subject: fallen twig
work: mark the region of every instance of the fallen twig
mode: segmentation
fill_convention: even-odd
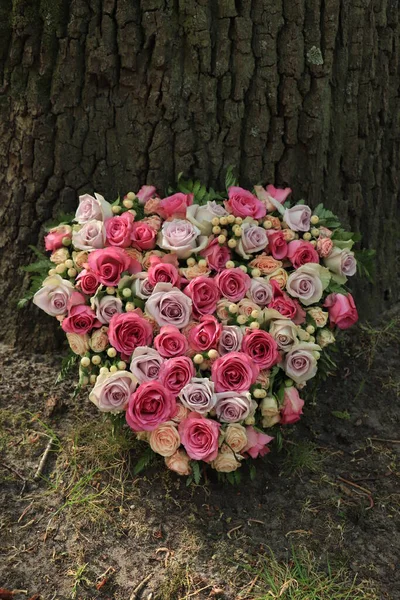
[[[240,530],[243,526],[244,525],[240,525],[238,526],[237,526],[229,530],[227,533],[228,538],[231,539],[231,534],[235,531]]]
[[[96,589],[99,590],[107,583],[115,571],[115,569],[111,566],[107,568],[105,572],[101,574],[98,578],[98,582],[96,585]]]
[[[129,600],[136,600],[137,596],[139,592],[151,578],[152,578],[153,574],[150,574],[144,578],[133,590]]]
[[[27,513],[30,510],[34,503],[34,501],[32,501],[24,510],[20,516],[17,522],[17,523],[21,523],[20,522]]]
[[[14,468],[7,464],[3,462],[0,462],[0,465],[14,474],[18,477],[25,483],[25,477],[18,471]]]
[[[379,438],[368,438],[372,441],[387,443],[389,443],[400,444],[400,440],[385,439]]]
[[[214,586],[211,584],[210,584],[189,594],[188,594],[183,597],[179,598],[179,600],[185,600],[188,598],[195,596],[201,592]]]
[[[54,442],[53,438],[51,438],[48,443],[44,452],[40,460],[38,467],[34,476],[34,480],[38,480],[41,476],[48,456],[52,448]]]

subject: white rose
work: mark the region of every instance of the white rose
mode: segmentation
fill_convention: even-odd
[[[96,249],[100,249],[104,248],[106,240],[106,231],[103,222],[98,220],[93,220],[86,223],[78,230],[74,230],[72,234],[72,242],[74,247],[81,250],[91,251]]]
[[[94,198],[88,194],[83,195],[79,197],[79,205],[75,215],[75,219],[78,223],[83,224],[93,220],[104,221],[113,216],[111,205],[99,194],[96,193]]]

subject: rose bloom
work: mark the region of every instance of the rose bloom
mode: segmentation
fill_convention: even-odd
[[[316,249],[320,257],[324,258],[328,257],[331,253],[333,248],[333,244],[332,240],[328,237],[320,237],[317,241]]]
[[[288,245],[285,239],[283,232],[281,231],[268,230],[267,234],[268,238],[269,249],[274,259],[280,260],[284,259],[287,255],[288,249]]]
[[[154,318],[159,326],[170,325],[174,325],[180,330],[188,324],[191,317],[192,309],[192,303],[191,299],[178,289],[167,283],[157,283],[152,294],[147,301],[145,309],[148,315]]]
[[[144,214],[147,215],[153,215],[153,214],[158,212],[159,204],[160,204],[160,200],[158,197],[154,198],[152,197],[147,200],[144,206]]]
[[[156,237],[157,231],[147,223],[143,221],[139,221],[132,224],[131,232],[130,237],[133,247],[139,250],[150,250],[154,248],[156,244]]]
[[[247,441],[246,428],[240,424],[236,423],[230,423],[227,427],[224,433],[224,441],[234,452],[239,453],[246,447]]]
[[[288,243],[288,252],[287,257],[291,262],[294,268],[297,269],[301,266],[307,263],[319,263],[319,257],[318,253],[310,242],[301,240],[296,240]]]
[[[277,341],[267,332],[262,330],[248,330],[244,337],[242,345],[242,351],[246,354],[258,365],[260,369],[269,369],[280,361],[280,355],[278,351]]]
[[[337,326],[340,329],[346,329],[355,324],[358,320],[358,314],[352,294],[345,295],[334,293],[327,296],[323,305],[328,308],[330,324]]]
[[[75,248],[82,250],[89,251],[104,248],[106,241],[106,232],[104,224],[102,221],[93,220],[86,223],[78,230],[74,230],[72,233],[72,243]]]
[[[188,338],[189,345],[191,349],[197,352],[206,352],[206,351],[217,347],[218,341],[222,331],[222,326],[213,315],[205,315],[200,318],[200,323],[194,326],[190,331]]]
[[[91,304],[93,309],[95,310],[97,319],[103,324],[108,324],[111,320],[111,319],[115,314],[119,314],[123,312],[123,305],[121,300],[115,296],[107,295],[102,297],[96,296],[91,299]]]
[[[131,395],[135,391],[137,384],[136,377],[127,371],[119,371],[114,373],[100,374],[97,378],[96,383],[89,396],[89,400],[93,402],[100,411],[113,413],[125,410]]]
[[[158,250],[151,250],[149,251],[148,251],[144,254],[142,262],[142,266],[144,270],[148,271],[151,265],[151,261],[153,257],[163,258],[167,254],[163,252]]]
[[[251,396],[249,392],[243,393],[245,392],[239,393],[230,391],[227,391],[216,394],[217,401],[216,402],[215,409],[218,420],[224,423],[234,423],[245,420],[248,417],[254,414],[255,407],[251,399]]]
[[[189,411],[189,409],[181,404],[182,403],[178,402],[177,403],[176,413],[173,415],[172,419],[175,423],[179,423],[188,417]]]
[[[213,420],[205,418],[195,413],[191,413],[186,420],[182,421],[179,425],[179,432],[183,446],[184,446],[189,457],[194,460],[202,460],[206,462],[210,462],[215,459],[218,453],[218,445],[220,428],[220,424]]]
[[[79,274],[76,279],[76,283],[83,293],[87,295],[93,295],[96,291],[100,283],[95,273],[84,269]]]
[[[313,319],[314,320],[317,327],[323,327],[326,325],[328,318],[328,313],[324,311],[319,307],[313,307],[306,310],[306,311]]]
[[[251,281],[250,289],[248,290],[247,295],[250,299],[260,307],[263,308],[269,304],[272,300],[273,294],[273,290],[271,284],[266,280],[261,277],[253,277]]]
[[[215,405],[217,399],[214,390],[214,383],[207,378],[199,378],[193,377],[188,384],[183,387],[180,392],[179,397],[183,405],[192,411],[204,415],[210,411]]]
[[[274,397],[265,397],[261,402],[259,406],[261,414],[263,418],[262,424],[264,428],[271,427],[280,422],[281,417],[277,402]]]
[[[261,370],[256,380],[256,384],[257,384],[261,385],[266,391],[269,387],[270,385],[270,376],[271,372],[268,370],[264,369],[262,370]]]
[[[208,277],[212,271],[206,266],[199,266],[197,262],[194,266],[179,269],[179,273],[187,280],[191,280],[201,276]]]
[[[292,320],[297,325],[302,324],[305,320],[306,314],[305,312],[297,301],[291,298],[284,292],[280,289],[276,282],[272,281],[273,291],[273,297],[272,301],[268,306],[269,309],[277,310],[282,316]]]
[[[283,364],[285,374],[299,384],[303,383],[315,376],[317,371],[317,360],[314,355],[314,352],[319,351],[320,347],[315,344],[302,342],[294,346],[286,355]]]
[[[217,275],[216,282],[221,294],[226,298],[232,302],[237,302],[244,298],[251,285],[251,278],[238,267],[237,268],[229,269],[223,271]]]
[[[89,194],[81,195],[79,198],[79,205],[75,215],[75,219],[80,225],[94,220],[101,221],[105,221],[113,216],[111,205],[106,201],[102,195],[95,193],[95,197],[90,196]]]
[[[212,462],[211,467],[218,472],[230,473],[238,469],[241,465],[234,453],[229,449],[223,452],[219,452],[216,458]]]
[[[202,235],[210,236],[212,229],[212,219],[216,216],[224,216],[222,215],[216,215],[211,211],[209,207],[212,203],[208,202],[205,206],[203,205],[193,204],[187,207],[186,214],[186,219],[199,229]],[[221,206],[222,211],[227,215],[227,211]]]
[[[242,234],[238,241],[236,248],[236,252],[245,259],[250,259],[252,254],[262,252],[268,245],[268,236],[266,230],[262,227],[256,226],[248,222],[244,222],[241,227],[242,230]]]
[[[60,225],[51,229],[47,236],[45,236],[45,247],[46,251],[53,251],[61,248],[63,245],[62,239],[67,238],[71,239],[72,231],[71,226],[67,225]]]
[[[133,291],[134,295],[141,299],[146,300],[150,297],[154,290],[154,286],[150,282],[146,272],[141,272],[134,275],[134,279]]]
[[[171,421],[167,421],[167,422],[160,424],[156,429],[152,430],[149,436],[149,443],[152,450],[158,454],[165,457],[172,456],[178,449],[180,445],[180,437],[175,424]]]
[[[285,210],[283,218],[286,223],[292,230],[297,231],[305,232],[310,229],[310,225],[312,212],[309,206],[303,205],[297,205],[293,207]]]
[[[270,282],[275,281],[281,289],[284,289],[287,283],[288,278],[288,274],[286,270],[284,268],[280,268],[275,271],[271,274],[267,276],[268,281]]]
[[[236,352],[241,350],[242,343],[243,337],[243,333],[240,327],[236,326],[230,326],[226,325],[222,327],[222,331],[220,336],[219,341],[218,351],[220,355],[224,355],[232,352]]]
[[[88,306],[83,303],[84,299],[79,293],[75,293],[82,298],[82,303],[78,303],[79,299],[76,304],[70,305],[68,316],[62,320],[62,329],[67,333],[73,333],[84,334],[89,332],[95,327],[100,327],[100,323],[96,318],[94,311]]]
[[[181,356],[186,354],[188,350],[188,342],[185,336],[174,326],[162,326],[160,332],[154,339],[153,345],[163,358],[171,358],[177,356]]]
[[[130,397],[126,414],[126,419],[130,428],[135,431],[152,431],[159,425],[169,420],[176,411],[176,402],[174,396],[160,383],[156,381],[149,381],[141,384],[137,389]]]
[[[231,317],[229,313],[228,309],[231,303],[231,302],[223,298],[223,299],[219,300],[217,304],[216,313],[218,318],[223,325],[227,324],[228,322]]]
[[[184,450],[179,449],[171,456],[165,458],[165,463],[168,468],[173,471],[182,476],[189,475],[191,474],[192,470],[190,465],[190,461],[188,456]]]
[[[347,277],[352,276],[356,273],[357,265],[353,252],[345,248],[341,249],[334,247],[329,256],[324,259],[325,266],[332,272],[341,277],[343,283],[346,281]]]
[[[285,425],[288,424],[292,424],[300,420],[300,415],[303,414],[302,409],[304,405],[304,401],[299,397],[299,394],[296,388],[292,386],[284,389],[284,400],[283,405],[281,409],[281,424]]]
[[[161,367],[164,361],[164,360],[156,350],[147,346],[139,346],[133,352],[130,365],[130,369],[137,379],[139,383],[145,383],[143,382],[158,380]]]
[[[282,230],[285,241],[289,243],[290,242],[294,241],[296,239],[296,235],[295,232],[290,229],[284,229]]]
[[[73,251],[72,254],[72,258],[76,269],[79,270],[83,269],[88,259],[89,253],[85,251],[81,251],[77,252]]]
[[[260,200],[250,192],[240,187],[233,186],[228,189],[228,201],[225,203],[226,209],[236,217],[243,217],[241,218],[251,217],[255,219],[262,219],[266,214],[266,208]]]
[[[149,226],[156,232],[158,232],[161,228],[163,220],[157,215],[151,215],[153,216],[146,217],[141,220],[141,222]]]
[[[192,253],[198,253],[205,249],[208,242],[208,237],[200,235],[200,230],[188,221],[181,219],[175,219],[171,221],[165,221],[161,230],[158,235],[157,243],[162,248],[176,254],[181,259],[186,259],[190,257]]]
[[[152,257],[151,261],[151,265],[148,270],[148,277],[150,283],[154,288],[157,283],[169,283],[176,287],[180,286],[181,280],[177,267],[171,264],[165,262],[157,257]]]
[[[256,268],[260,269],[262,275],[267,275],[272,273],[278,269],[282,267],[282,262],[277,260],[271,256],[264,254],[262,254],[250,261],[248,265],[252,269]]]
[[[219,245],[217,237],[210,242],[208,244],[206,248],[200,252],[201,256],[206,259],[210,268],[218,272],[223,271],[227,262],[231,259],[231,253],[228,247],[224,245]]]
[[[49,315],[54,317],[64,315],[67,313],[69,300],[74,291],[74,287],[70,281],[64,279],[59,275],[57,274],[52,276],[47,277],[43,282],[41,289],[36,292],[33,298],[33,303]]]
[[[195,369],[192,360],[187,357],[178,356],[167,360],[162,364],[159,375],[159,379],[166,389],[168,389],[176,397],[195,375]]]
[[[263,456],[270,452],[270,450],[267,446],[274,438],[256,430],[251,426],[246,427],[247,441],[246,448],[245,446],[244,451],[254,459],[260,456]]]
[[[64,248],[59,248],[52,253],[50,257],[50,261],[57,265],[58,264],[64,263],[66,260],[70,258],[69,251],[67,248],[63,247]]]
[[[88,258],[88,264],[92,272],[94,272],[102,284],[106,286],[116,286],[119,282],[123,272],[138,273],[141,269],[141,265],[137,260],[130,258],[122,248],[112,247],[91,252]]]
[[[217,392],[231,391],[238,392],[244,392],[250,389],[251,385],[253,385],[259,373],[259,367],[251,360],[249,356],[242,352],[232,352],[216,359],[213,364],[211,377],[215,384],[215,388]]]
[[[260,307],[249,299],[248,298],[244,298],[237,304],[238,308],[238,313],[236,314],[243,315],[249,317],[253,311],[259,311]]]
[[[329,329],[325,328],[318,332],[317,337],[317,341],[318,345],[322,348],[324,348],[330,344],[335,343],[336,339],[332,332]]]
[[[129,313],[116,314],[112,317],[109,326],[109,330],[108,334],[111,345],[121,354],[123,360],[129,359],[135,349],[140,346],[148,346],[152,343],[153,330],[151,325],[141,316],[135,312],[127,312]]]
[[[158,212],[163,219],[167,219],[176,218],[183,219],[186,217],[186,213],[187,207],[193,204],[194,194],[186,194],[178,192],[160,201],[158,208]]]
[[[218,300],[220,299],[220,295],[218,287],[215,280],[207,277],[199,277],[192,280],[185,288],[184,293],[192,299],[193,314],[196,319],[203,315],[210,315],[215,312]]]
[[[90,338],[89,344],[91,349],[95,352],[102,352],[106,349],[109,344],[108,336],[107,331],[108,333],[108,328],[103,326],[93,332]]]
[[[309,263],[300,267],[288,277],[287,290],[290,295],[300,299],[303,304],[307,306],[320,301],[324,290],[328,286],[330,278],[329,271],[325,268],[318,264],[313,263]]]
[[[270,325],[269,332],[270,334],[275,340],[279,349],[285,352],[287,352],[292,349],[293,345],[297,343],[298,339],[297,335],[298,329],[296,325],[292,321],[288,319],[278,319],[272,321]]]
[[[151,198],[155,195],[156,191],[156,187],[154,186],[149,185],[145,185],[140,188],[140,189],[136,194],[137,199],[138,199],[140,204],[144,204]]]
[[[131,243],[131,236],[134,220],[133,214],[127,211],[119,216],[115,216],[105,221],[106,235],[106,240],[108,245],[120,247],[128,247]]]
[[[89,338],[88,334],[67,333],[66,336],[70,347],[73,352],[78,355],[82,356],[88,352],[89,348]]]
[[[266,207],[267,212],[274,212],[278,207],[284,203],[292,191],[291,188],[276,188],[272,185],[268,185],[265,190],[262,186],[253,186],[257,197]]]

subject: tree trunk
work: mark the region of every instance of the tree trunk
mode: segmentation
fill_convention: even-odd
[[[32,258],[27,245],[38,243],[43,233],[42,223],[62,210],[74,211],[79,193],[98,191],[110,199],[150,182],[163,190],[181,171],[216,187],[222,186],[227,166],[233,165],[242,185],[259,183],[291,186],[297,199],[303,197],[313,205],[321,201],[340,215],[346,225],[363,233],[363,246],[377,248],[376,285],[358,284],[358,299],[362,315],[370,316],[399,299],[399,261],[396,237],[399,221],[400,126],[399,71],[400,25],[398,0],[0,0],[0,249],[1,332],[7,341],[23,344],[29,339],[30,348],[54,348],[56,323],[34,307],[18,313],[15,305],[27,281],[17,268]]]

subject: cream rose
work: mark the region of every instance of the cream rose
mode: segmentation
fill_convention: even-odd
[[[88,334],[67,333],[66,336],[71,349],[75,354],[82,356],[89,350],[89,338]]]
[[[314,307],[310,308],[305,311],[313,318],[317,327],[323,327],[326,325],[328,318],[328,312],[323,311],[320,307]]]
[[[219,452],[215,460],[210,464],[216,471],[228,473],[231,472],[236,471],[241,465],[233,452],[229,450],[225,452]]]
[[[150,446],[153,451],[165,457],[170,457],[177,451],[180,445],[180,437],[177,429],[175,425],[172,421],[167,421],[150,432],[149,441]]]
[[[168,468],[178,474],[183,476],[191,474],[192,470],[190,464],[190,460],[188,456],[184,450],[179,449],[171,456],[165,458],[165,463]]]
[[[299,299],[306,306],[313,304],[320,301],[323,293],[330,281],[330,274],[328,269],[316,263],[308,263],[300,267],[289,276],[287,283],[287,291],[291,296]]]
[[[225,431],[224,442],[236,453],[240,453],[244,449],[247,444],[246,428],[237,423],[233,423],[229,424]]]
[[[273,397],[265,397],[261,402],[259,406],[263,419],[262,423],[264,428],[271,427],[280,422],[280,412],[278,406],[277,400]]]
[[[60,264],[66,261],[69,257],[69,252],[67,248],[59,248],[53,252],[50,257],[50,261],[56,264]]]
[[[282,268],[278,268],[278,269],[274,271],[274,272],[267,276],[267,280],[270,281],[275,281],[281,289],[284,289],[287,283],[288,279],[288,274],[286,270]]]
[[[317,337],[317,341],[320,347],[324,348],[330,344],[334,343],[336,341],[335,337],[329,329],[325,328],[318,332]]]
[[[95,330],[92,334],[90,338],[89,344],[91,349],[95,352],[102,352],[106,349],[109,344],[108,333],[108,328],[104,326],[99,329]]]

